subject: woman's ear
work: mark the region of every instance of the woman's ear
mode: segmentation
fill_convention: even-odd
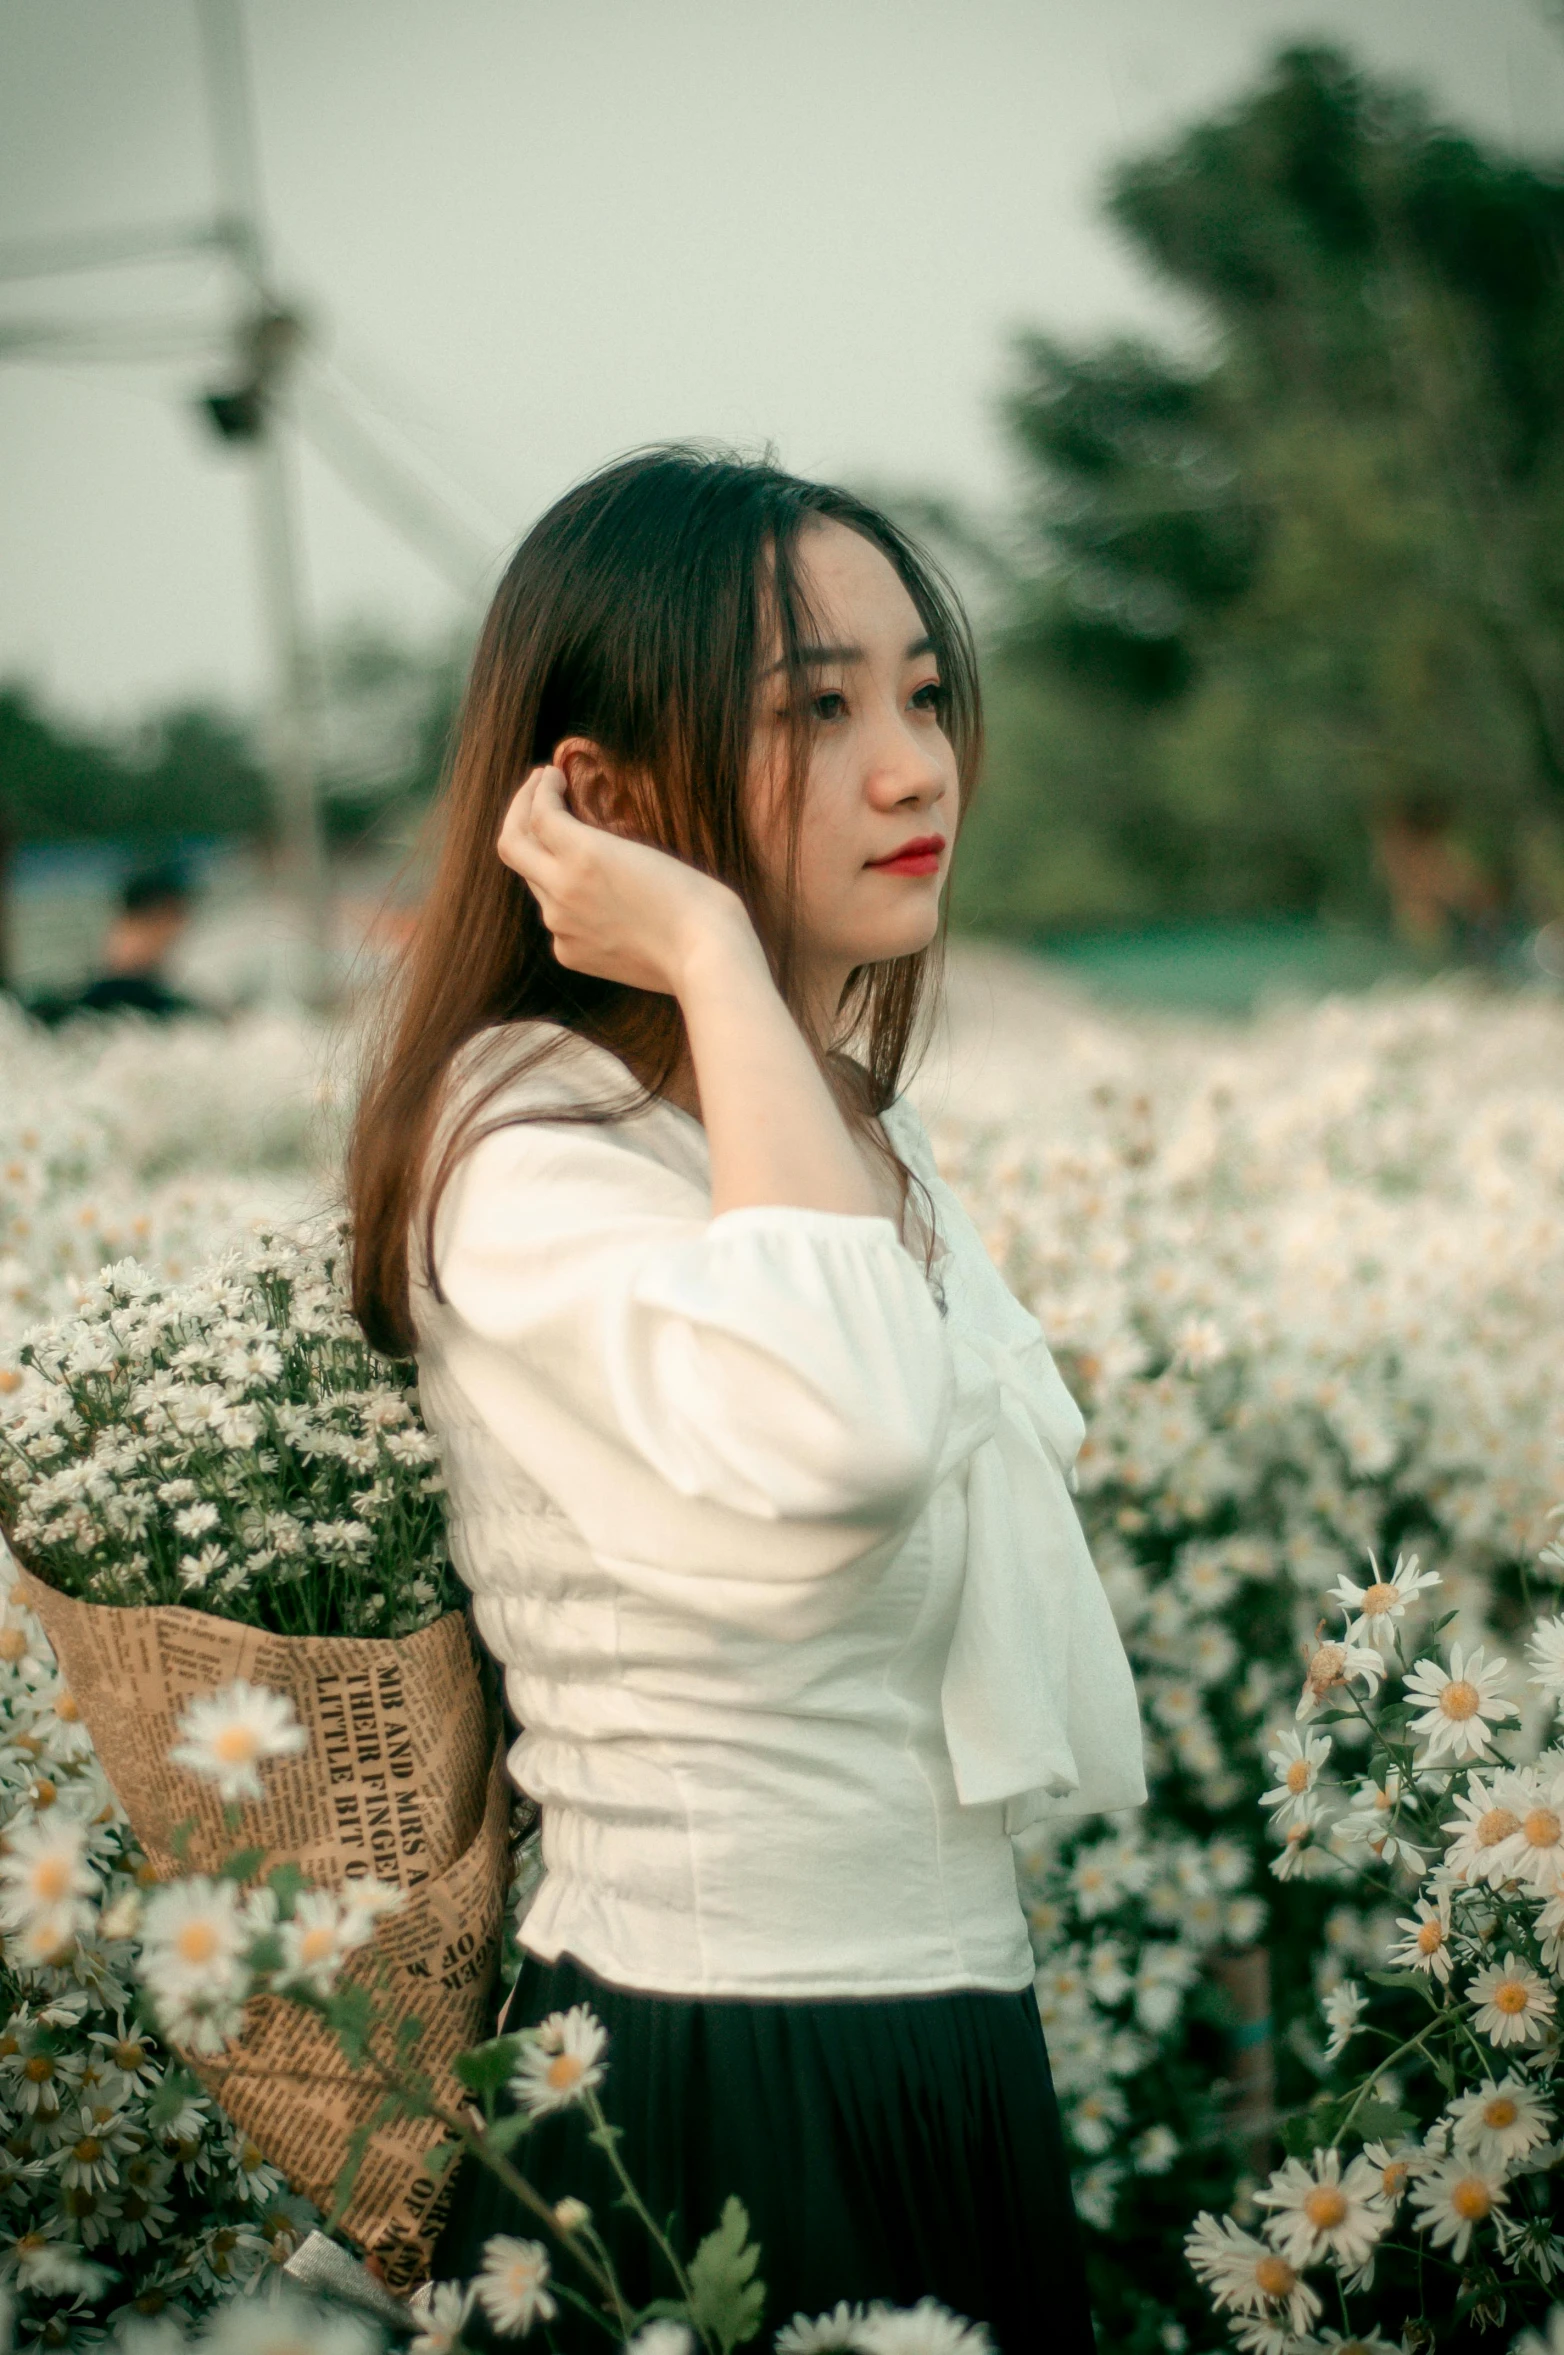
[[[568,737],[554,747],[551,763],[565,775],[569,807],[579,819],[609,831],[628,833],[633,819],[630,796],[620,770],[598,744],[587,738]]]

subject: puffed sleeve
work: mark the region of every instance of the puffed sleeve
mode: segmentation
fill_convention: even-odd
[[[791,1524],[811,1533],[805,1552],[817,1571],[857,1558],[917,1515],[932,1483],[953,1399],[952,1358],[924,1275],[886,1218],[777,1205],[737,1208],[713,1218],[701,1187],[629,1141],[634,1126],[525,1121],[488,1135],[465,1157],[447,1188],[435,1230],[435,1263],[453,1333],[446,1353],[487,1422],[530,1477],[600,1545],[644,1560],[663,1544],[691,1564],[689,1521],[657,1508],[644,1480],[615,1473],[645,1471],[676,1496],[760,1523]]]

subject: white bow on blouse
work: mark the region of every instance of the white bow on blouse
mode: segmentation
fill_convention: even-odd
[[[1041,1337],[1016,1348],[975,1328],[950,1330],[956,1366],[956,1400],[941,1472],[969,1456],[967,1570],[941,1693],[944,1727],[959,1797],[965,1806],[1004,1801],[1006,1831],[1020,1833],[1042,1819],[1138,1805],[1146,1799],[1139,1718],[1131,1671],[1069,1492],[1066,1478],[1084,1435],[1083,1420]]]

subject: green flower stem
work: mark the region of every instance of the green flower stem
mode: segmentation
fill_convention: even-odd
[[[646,2207],[619,2155],[617,2131],[608,2124],[595,2093],[588,2091],[583,2103],[592,2122],[592,2140],[606,2152],[620,2185],[623,2199],[643,2225],[671,2268],[682,2299],[689,2305],[693,2302],[692,2286],[676,2252]]]
[[[636,2327],[636,2316],[624,2297],[610,2263],[598,2261],[579,2233],[560,2225],[553,2206],[507,2160],[487,2150],[482,2137],[459,2112],[454,2112],[427,2095],[417,2094],[376,2053],[372,2033],[364,2041],[365,2054],[381,2087],[444,2128],[467,2152],[477,2158],[518,2201],[542,2223],[612,2304],[616,2320],[612,2325],[596,2309],[588,2309],[607,2332],[627,2341]],[[638,2198],[633,2202],[639,2215],[646,2216]]]

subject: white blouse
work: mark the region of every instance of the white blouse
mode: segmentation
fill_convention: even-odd
[[[961,1205],[937,1177],[921,1120],[902,1097],[883,1124],[936,1206],[934,1287],[887,1217],[772,1205],[712,1213],[705,1129],[671,1103],[605,1126],[530,1121],[492,1133],[464,1158],[443,1197],[434,1241],[444,1303],[414,1278],[422,1406],[445,1451],[453,1554],[521,1727],[510,1771],[542,1807],[544,1878],[522,1928],[525,1946],[547,1960],[567,1952],[607,1982],[674,1995],[804,1998],[1023,1987],[1033,1969],[1008,1836],[1049,1815],[1134,1806],[1146,1796],[1131,1674],[1065,1484],[1084,1429],[1035,1321],[1006,1290]],[[604,1048],[575,1039],[485,1112],[608,1099],[630,1081]]]

